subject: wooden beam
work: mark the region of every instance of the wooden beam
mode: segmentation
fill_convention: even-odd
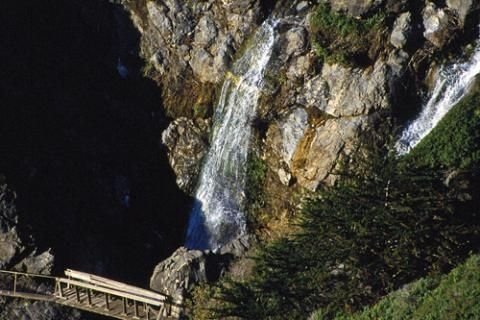
[[[108,288],[120,291],[124,291],[130,293],[149,298],[162,301],[167,300],[168,296],[148,290],[113,280],[106,278],[82,272],[69,269],[65,270],[65,275],[69,278],[84,281],[91,284]]]

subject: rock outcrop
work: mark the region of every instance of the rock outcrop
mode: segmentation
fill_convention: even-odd
[[[200,170],[201,161],[208,149],[208,145],[207,141],[208,137],[208,123],[200,119],[195,123],[192,119],[182,118],[175,119],[162,134],[162,142],[166,147],[168,151],[169,162],[175,173],[178,186],[187,193],[192,193],[195,182]]]
[[[156,71],[155,79],[164,87],[165,92],[164,96],[170,96],[169,100],[164,98],[168,110],[178,115],[179,101],[189,96],[190,109],[196,101],[207,98],[194,93],[201,87],[219,83],[223,78],[235,54],[248,35],[255,29],[261,13],[259,1],[255,0],[229,1],[209,0],[200,2],[171,0],[165,1],[149,1],[138,3],[132,0],[123,0],[124,5],[131,13],[132,19],[142,35],[141,40],[142,54]],[[178,99],[171,99],[171,95],[176,95]]]

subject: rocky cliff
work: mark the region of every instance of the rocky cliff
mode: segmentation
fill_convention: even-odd
[[[161,137],[168,151],[170,163],[177,176],[177,184],[187,192],[192,192],[203,156],[207,148],[211,110],[215,107],[216,89],[224,77],[232,61],[247,46],[256,45],[248,42],[249,36],[266,14],[273,14],[279,21],[275,55],[271,60],[267,75],[268,84],[261,99],[261,106],[256,123],[257,136],[255,149],[268,166],[266,198],[275,198],[265,207],[279,215],[288,204],[279,204],[278,198],[290,199],[291,190],[315,190],[323,184],[331,184],[336,180],[335,171],[340,159],[349,154],[363,137],[370,139],[382,139],[387,138],[374,134],[384,128],[398,125],[416,111],[422,94],[434,78],[437,66],[450,55],[462,55],[462,49],[476,36],[477,30],[479,4],[471,1],[446,1],[444,5],[433,2],[383,1],[298,1],[279,1],[267,4],[261,1],[150,1],[142,2],[125,0],[124,4],[141,34],[142,54],[148,62],[148,74],[161,86],[166,107],[174,120]],[[344,32],[341,23],[352,28]]]
[[[259,113],[253,124],[256,132],[252,156],[266,168],[257,184],[248,212],[252,232],[263,238],[271,238],[292,230],[289,225],[303,195],[335,182],[339,163],[362,143],[384,143],[398,126],[417,112],[423,96],[436,77],[438,66],[451,57],[465,57],[470,44],[478,35],[480,4],[470,0],[429,1],[416,2],[383,0],[369,1],[278,1],[270,2],[250,0],[240,1],[134,1],[124,0],[124,4],[141,35],[141,52],[147,63],[146,74],[155,80],[162,89],[165,106],[173,120],[162,134],[162,142],[167,150],[170,164],[176,175],[177,183],[185,192],[192,194],[204,155],[208,149],[211,118],[220,85],[232,63],[251,43],[249,36],[268,14],[278,19],[276,45],[266,76],[267,84],[262,94]],[[171,261],[159,264],[152,278],[152,287],[165,287],[165,280],[175,276],[177,268],[169,269],[167,265],[177,265]],[[203,261],[210,255],[206,253],[193,259]],[[196,262],[194,267],[187,274],[197,274]],[[194,278],[199,282],[206,281],[203,276]],[[250,172],[258,177],[258,172]]]

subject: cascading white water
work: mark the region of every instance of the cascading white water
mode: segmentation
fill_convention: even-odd
[[[447,66],[442,69],[431,96],[418,117],[407,126],[402,133],[400,138],[396,144],[397,152],[401,155],[408,153],[413,148],[427,135],[450,110],[455,105],[467,94],[470,86],[473,82],[475,78],[480,72],[480,40],[478,40],[473,54],[469,62]]]
[[[275,35],[274,30],[276,22],[269,19],[263,23],[254,36],[253,45],[233,66],[232,73],[228,73],[223,85],[220,98],[214,116],[214,126],[211,146],[201,171],[196,193],[196,199],[192,209],[187,232],[186,247],[193,249],[216,249],[245,233],[246,224],[243,212],[244,200],[244,190],[246,178],[246,169],[251,133],[251,123],[255,116],[259,95],[263,84],[264,72],[272,52]]]

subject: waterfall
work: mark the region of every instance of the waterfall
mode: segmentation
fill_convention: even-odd
[[[186,247],[193,249],[217,249],[245,233],[246,225],[245,217],[243,211],[245,197],[244,192],[249,145],[251,136],[251,123],[255,116],[258,100],[263,83],[264,72],[273,50],[275,21],[269,19],[263,23],[254,36],[253,44],[233,66],[232,71],[228,73],[222,87],[221,94],[213,119],[213,133],[210,148],[201,171],[195,197],[196,199],[191,212],[187,233]]]
[[[475,78],[480,72],[480,40],[478,40],[473,54],[469,61],[464,63],[458,63],[442,68],[440,74],[430,98],[417,118],[409,124],[407,126],[402,133],[396,145],[397,152],[401,155],[407,153],[419,143],[437,124],[448,112],[454,106],[467,94],[469,89]]]

